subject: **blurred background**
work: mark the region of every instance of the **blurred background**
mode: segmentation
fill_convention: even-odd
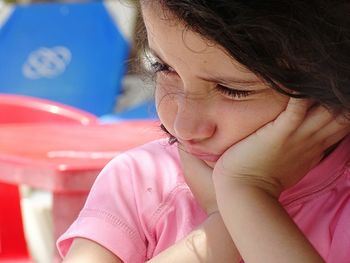
[[[0,92],[16,92],[26,95],[32,95],[50,99],[58,100],[94,113],[100,116],[105,114],[122,112],[126,109],[152,98],[152,88],[144,88],[144,81],[140,81],[140,70],[135,66],[142,52],[136,48],[135,41],[137,26],[140,22],[139,15],[134,7],[133,1],[127,0],[95,1],[89,0],[40,1],[36,0],[0,1],[0,21],[1,31],[0,56],[2,64],[7,66],[0,71]],[[97,86],[104,86],[103,91],[99,90],[99,96],[95,96],[97,92]],[[20,8],[14,8],[11,4],[21,3]],[[95,101],[89,105],[88,99],[93,97]],[[47,91],[49,85],[52,95]],[[80,104],[76,101],[80,99]]]
[[[139,61],[143,61],[144,53],[136,44],[137,35],[140,18],[134,1],[121,1],[117,0],[101,1],[76,0],[74,1],[0,0],[0,250],[0,262],[35,262],[44,263],[60,261],[54,245],[56,239],[77,214],[83,203],[93,180],[103,166],[120,151],[118,142],[113,138],[98,145],[114,145],[104,149],[91,144],[92,136],[84,138],[83,134],[100,133],[96,138],[105,138],[105,127],[116,130],[126,123],[133,125],[147,122],[153,127],[157,119],[153,98],[152,81],[147,81],[147,65],[136,66]],[[100,158],[101,152],[104,157],[94,167],[91,177],[83,190],[79,190],[79,202],[70,201],[76,192],[47,183],[41,173],[38,163],[47,170],[52,169],[51,174],[63,175],[63,169],[68,175],[69,167],[75,167],[74,174],[77,174],[77,164],[90,164],[92,159]],[[77,145],[73,132],[69,133],[69,129],[74,130],[77,124],[60,127],[62,116],[58,117],[62,112],[74,114],[80,118],[78,126],[85,126],[79,138],[81,142]],[[39,155],[40,142],[32,142],[39,147],[26,146],[18,139],[26,133],[28,142],[37,136],[28,135],[28,131],[32,131],[40,137],[57,132]],[[50,156],[58,151],[65,156],[61,160],[53,162]],[[58,142],[59,130],[65,130],[67,138]],[[69,219],[61,219],[63,210],[71,210]],[[122,150],[142,142],[140,139],[125,146],[125,138]],[[88,145],[92,145],[82,157],[82,145]],[[16,215],[14,207],[19,201],[20,215]],[[67,203],[54,204],[59,197]],[[75,163],[77,151],[82,163]],[[74,184],[78,185],[82,183],[74,177]],[[20,242],[22,230],[25,244]],[[87,165],[81,170],[87,173]],[[145,136],[143,140],[148,140],[152,137]],[[68,122],[72,121],[72,114]]]

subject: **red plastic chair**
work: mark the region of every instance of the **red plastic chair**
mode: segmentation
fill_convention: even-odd
[[[32,262],[28,251],[24,235],[20,206],[20,199],[19,190],[16,185],[11,185],[3,183],[0,183],[0,262],[5,263],[9,263]]]
[[[0,130],[1,124],[20,123],[57,122],[64,123],[75,123],[84,125],[93,124],[98,122],[98,118],[92,114],[61,104],[47,100],[24,96],[12,95],[6,95],[0,94]],[[9,263],[32,262],[31,258],[28,251],[24,234],[22,218],[20,206],[20,200],[19,189],[17,185],[11,185],[0,182],[0,263]]]
[[[85,125],[98,122],[98,118],[96,116],[84,111],[62,104],[48,100],[33,97],[17,95],[10,95],[0,94],[0,124],[11,123],[26,123],[49,122],[79,123]]]

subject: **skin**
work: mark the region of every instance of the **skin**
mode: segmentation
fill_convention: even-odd
[[[320,257],[277,201],[279,194],[302,178],[312,167],[320,161],[326,149],[340,140],[349,133],[349,123],[340,122],[324,108],[307,101],[291,99],[273,91],[253,74],[226,54],[220,47],[208,42],[193,32],[185,29],[184,25],[173,20],[165,19],[157,7],[144,5],[142,9],[148,35],[149,46],[153,54],[152,60],[166,65],[166,69],[157,73],[156,101],[158,113],[161,121],[170,134],[176,137],[179,143],[179,152],[187,183],[202,207],[209,215],[206,221],[186,237],[154,258],[149,262],[239,262],[241,255],[248,262],[323,262]],[[76,238],[64,262],[109,262],[122,262],[119,258],[100,245],[83,238]],[[233,97],[217,89],[218,85],[250,92],[247,96]],[[263,237],[264,242],[255,242]]]
[[[289,99],[273,90],[267,86],[253,74],[233,60],[218,46],[210,45],[198,35],[188,30],[181,24],[175,24],[163,19],[158,15],[154,15],[151,8],[143,8],[144,20],[147,28],[149,45],[156,60],[169,66],[169,70],[157,73],[156,101],[159,118],[167,130],[179,141],[182,148],[188,152],[198,152],[217,156],[221,156],[229,147],[241,140],[278,116],[285,108]],[[221,84],[229,88],[247,91],[251,91],[251,95],[244,97],[232,97],[215,89]],[[213,168],[214,162],[205,160]],[[213,76],[223,76],[223,79],[216,78]],[[229,81],[233,77],[237,82]]]
[[[219,210],[234,242],[244,259],[249,262],[325,262],[301,232],[280,204],[278,198],[282,191],[293,185],[298,181],[323,158],[325,150],[335,144],[350,132],[349,122],[344,120],[342,114],[335,116],[322,107],[316,105],[310,108],[307,101],[291,99],[285,111],[275,120],[227,150],[216,164],[212,173]],[[265,242],[256,242],[263,239]]]

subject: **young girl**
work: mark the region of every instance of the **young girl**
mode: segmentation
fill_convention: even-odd
[[[156,100],[161,126],[170,136],[170,141],[159,140],[121,154],[108,164],[98,177],[78,218],[57,243],[65,262],[250,262],[319,262],[342,263],[350,262],[350,135],[349,114],[350,108],[350,6],[347,1],[299,0],[262,1],[232,0],[209,1],[201,0],[141,0],[140,5],[146,29],[150,61],[156,76]]]

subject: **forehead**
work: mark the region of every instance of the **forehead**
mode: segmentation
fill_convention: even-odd
[[[148,41],[149,47],[157,53],[161,59],[170,64],[171,62],[178,63],[185,67],[192,68],[197,68],[203,72],[207,71],[211,71],[219,66],[220,71],[224,70],[228,74],[234,74],[235,72],[240,75],[244,74],[251,78],[256,76],[228,55],[222,47],[208,40],[191,30],[183,23],[162,8],[161,7],[147,4],[142,6],[142,12],[147,32]]]
[[[193,32],[181,21],[180,21],[169,12],[167,10],[157,7],[153,9],[153,5],[143,5],[142,12],[145,24],[147,31],[147,36],[149,44],[154,44],[160,46],[168,46],[180,48],[179,44],[183,44],[188,45],[188,49],[196,53],[206,53],[210,50],[209,46],[214,46],[208,41]]]

